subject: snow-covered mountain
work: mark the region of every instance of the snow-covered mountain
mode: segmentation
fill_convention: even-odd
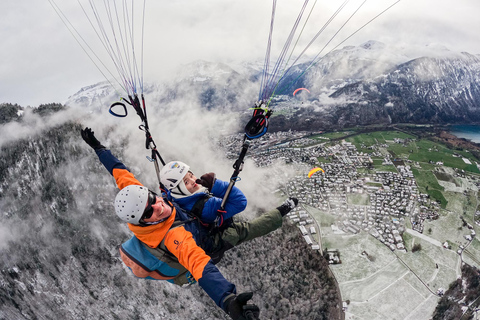
[[[467,123],[480,121],[480,58],[467,53],[463,53],[457,56],[438,58],[424,57],[409,61],[399,65],[382,75],[372,79],[366,79],[343,87],[330,96],[336,99],[344,99],[350,101],[339,106],[349,114],[372,112],[383,121],[387,121],[391,123],[407,122],[414,123]]]
[[[315,63],[307,62],[292,67],[280,83],[279,87],[296,81],[291,90],[300,87],[307,87],[312,94],[293,97],[289,91],[277,97],[272,106],[283,111],[279,120],[270,122],[273,130],[303,127],[314,128],[331,128],[378,123],[384,124],[401,122],[420,123],[467,123],[480,121],[480,59],[478,55],[452,52],[442,46],[434,45],[421,48],[405,47],[392,47],[376,41],[370,41],[358,46],[348,46],[329,53]],[[146,91],[155,104],[166,105],[180,99],[189,99],[210,110],[220,110],[246,113],[257,98],[263,64],[254,62],[227,65],[203,61],[197,61],[182,67],[168,83],[150,85]],[[106,101],[105,83],[80,90],[66,104],[94,105]]]

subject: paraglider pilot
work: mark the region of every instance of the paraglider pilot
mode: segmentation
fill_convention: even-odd
[[[258,319],[260,309],[254,304],[247,304],[254,294],[250,292],[237,294],[235,285],[224,278],[209,256],[201,247],[201,237],[202,233],[198,224],[182,209],[178,206],[149,190],[140,183],[121,161],[112,155],[110,151],[99,142],[90,128],[86,128],[80,132],[82,137],[87,144],[94,149],[101,162],[113,176],[120,190],[115,199],[115,212],[123,221],[127,222],[129,228],[142,243],[150,248],[155,248],[161,244],[174,256],[183,267],[187,269],[202,288],[218,306],[223,309],[233,320]],[[288,204],[282,208],[282,216],[291,209]],[[183,221],[180,225],[173,227],[174,222]]]

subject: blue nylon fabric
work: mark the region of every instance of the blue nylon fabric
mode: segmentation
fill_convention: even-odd
[[[233,293],[236,294],[236,289],[235,285],[229,282],[221,275],[219,270],[210,262],[205,266],[202,277],[198,282],[201,287],[220,308],[227,312],[226,307],[224,303],[224,299],[229,295]]]
[[[217,179],[214,184],[211,193],[214,196],[207,200],[202,212],[202,221],[208,223],[214,222],[217,216],[217,211],[220,209],[222,201],[227,189],[229,182],[224,181]],[[244,211],[247,205],[247,199],[241,190],[234,186],[233,187],[225,206],[226,213],[223,214],[224,220],[226,220],[243,211]],[[169,199],[171,199],[182,208],[186,210],[191,211],[195,203],[206,194],[202,193],[198,193],[187,197],[176,199],[172,198],[169,192]]]
[[[101,162],[105,167],[108,171],[109,173],[113,175],[113,169],[117,168],[118,169],[124,169],[128,170],[128,168],[120,161],[114,156],[112,154],[110,150],[106,149],[100,149],[95,151]]]
[[[179,270],[171,267],[166,263],[160,260],[148,251],[134,235],[133,237],[121,245],[128,254],[147,268],[152,271],[157,270],[163,275],[169,277],[173,277],[179,274]],[[157,280],[148,276],[146,279],[150,279]]]

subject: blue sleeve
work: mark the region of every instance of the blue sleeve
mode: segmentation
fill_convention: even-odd
[[[198,281],[200,286],[220,308],[227,312],[226,307],[224,304],[226,298],[232,294],[236,294],[236,289],[235,285],[226,280],[215,265],[211,261],[205,266],[202,277]]]
[[[202,212],[202,220],[206,222],[213,222],[217,215],[217,211],[220,209],[222,201],[227,189],[229,184],[228,182],[217,179],[213,187],[211,192],[213,197],[208,200],[205,204],[204,208]],[[245,196],[241,190],[233,185],[233,187],[228,198],[225,207],[226,214],[225,212],[222,217],[226,220],[241,212],[246,208],[247,204],[247,200]]]
[[[100,149],[95,151],[101,162],[109,172],[109,173],[113,175],[113,169],[123,169],[128,170],[126,166],[112,154],[110,150],[106,149]]]
[[[235,285],[225,279],[217,267],[213,264],[211,259],[197,243],[193,236],[192,231],[185,229],[185,226],[180,226],[167,233],[164,239],[164,243],[169,252],[178,258],[179,263],[185,267],[194,277],[202,288],[218,306],[225,310],[224,301],[226,297],[236,293]]]

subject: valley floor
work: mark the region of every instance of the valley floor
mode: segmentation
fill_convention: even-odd
[[[330,251],[331,269],[338,283],[344,303],[345,319],[431,319],[439,300],[451,283],[461,276],[461,264],[465,263],[480,268],[480,243],[476,236],[480,230],[480,206],[479,197],[480,175],[477,161],[468,152],[450,151],[441,144],[417,138],[398,131],[354,135],[345,140],[329,141],[323,137],[313,144],[298,140],[283,150],[282,154],[296,164],[297,174],[285,187],[284,194],[298,197],[303,205],[298,210],[289,214],[291,221],[299,225],[306,240],[320,254]],[[326,173],[310,179],[305,176],[313,166],[321,166]],[[314,156],[319,160],[308,165],[294,159]]]

